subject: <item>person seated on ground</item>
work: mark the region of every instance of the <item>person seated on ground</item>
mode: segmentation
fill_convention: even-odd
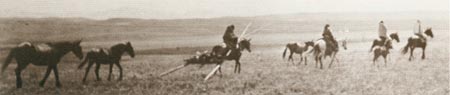
[[[327,44],[327,48],[328,47],[332,48],[330,50],[338,51],[337,50],[337,42],[334,37],[332,33],[330,27],[329,29],[330,25],[328,24],[326,24],[324,28],[323,34],[322,35],[324,39]]]

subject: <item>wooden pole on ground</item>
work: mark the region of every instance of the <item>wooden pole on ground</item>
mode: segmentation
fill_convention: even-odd
[[[188,65],[184,64],[182,65],[181,65],[175,68],[173,68],[167,71],[160,74],[159,77],[161,77],[173,72],[174,72]]]
[[[204,81],[207,81],[211,76],[215,74],[215,73],[221,66],[221,64],[217,65],[205,78]]]

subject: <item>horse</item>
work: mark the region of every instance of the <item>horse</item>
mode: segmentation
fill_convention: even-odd
[[[319,63],[320,63],[320,69],[322,69],[322,58],[331,57],[331,61],[329,65],[329,68],[331,68],[331,66],[335,59],[339,62],[337,58],[336,57],[337,52],[338,54],[339,49],[339,42],[344,49],[345,51],[347,48],[347,41],[348,40],[344,39],[337,41],[338,43],[336,43],[337,45],[336,49],[332,49],[329,47],[327,47],[325,39],[323,39],[323,38],[318,40],[314,43],[313,50],[309,53],[313,52],[315,58],[316,64],[316,68]]]
[[[391,39],[387,39],[383,45],[384,46],[375,46],[373,49],[374,55],[373,62],[374,66],[376,61],[381,55],[384,58],[385,66],[387,66],[387,56],[389,53],[389,49],[390,49],[394,48],[392,46],[392,41]]]
[[[373,52],[371,51],[375,49],[372,49],[376,46],[384,46],[385,43],[387,43],[380,40],[382,39],[375,39],[372,44],[371,48],[370,48],[369,52]],[[398,34],[399,33],[392,33],[389,35],[390,39],[391,40],[395,40],[398,44],[400,41]],[[387,38],[386,40],[388,40]]]
[[[402,50],[402,54],[406,54],[408,51],[408,49],[411,49],[409,59],[410,62],[412,60],[413,54],[415,48],[422,48],[422,59],[425,59],[425,50],[427,45],[427,41],[426,37],[419,37],[423,35],[422,34],[417,35],[412,37],[409,37],[408,40],[407,44],[404,46]],[[425,30],[424,34],[432,38],[434,37],[433,32],[432,34],[432,30],[433,29],[429,28]]]
[[[61,87],[61,83],[60,83],[57,65],[63,56],[70,52],[74,53],[80,60],[83,58],[82,47],[80,46],[81,40],[77,40],[79,41],[69,41],[53,42],[38,44],[33,44],[29,42],[24,42],[13,48],[12,48],[3,65],[2,66],[2,74],[14,58],[18,64],[16,70],[15,68],[16,78],[16,87],[18,88],[22,88],[22,80],[21,73],[30,63],[36,66],[47,66],[47,70],[43,79],[39,82],[39,87],[43,87],[52,70],[53,72],[54,70],[54,74],[56,81],[56,87]]]
[[[283,60],[286,54],[286,52],[289,48],[290,54],[288,60],[288,61],[292,61],[292,62],[294,61],[293,57],[292,57],[294,53],[299,54],[301,58],[301,61],[298,63],[301,63],[305,58],[305,60],[304,64],[307,65],[307,59],[306,55],[304,58],[303,53],[304,53],[310,48],[308,47],[313,47],[314,43],[313,41],[306,41],[308,42],[300,43],[294,43],[296,42],[289,43],[287,44],[284,50],[284,51],[282,56]]]
[[[89,62],[88,66],[86,69],[85,76],[84,74],[83,82],[85,82],[88,74],[91,67],[94,63],[96,64],[95,73],[98,82],[99,81],[101,80],[99,76],[99,71],[101,64],[103,64],[110,65],[108,79],[109,82],[111,80],[111,76],[113,68],[113,65],[116,65],[119,69],[120,70],[119,81],[122,80],[122,76],[123,70],[121,64],[120,66],[120,61],[122,57],[123,54],[126,53],[132,58],[136,57],[135,56],[134,50],[130,42],[125,42],[127,43],[122,43],[114,45],[108,50],[109,49],[99,48],[94,48],[90,51],[89,51],[84,59],[79,66],[78,69],[82,69],[83,66],[88,62]]]
[[[242,40],[238,42],[238,49],[232,49],[230,50],[228,55],[227,56],[228,51],[227,47],[224,45],[217,45],[213,47],[211,54],[220,57],[220,59],[225,60],[234,60],[236,65],[235,66],[234,73],[240,73],[241,67],[240,68],[241,62],[240,64],[240,59],[243,51],[246,50],[249,52],[251,52],[251,42],[250,44],[251,39],[242,39]],[[219,64],[221,64],[220,62]],[[220,68],[219,69],[220,71]]]

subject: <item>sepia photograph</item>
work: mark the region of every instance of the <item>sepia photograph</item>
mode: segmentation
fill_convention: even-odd
[[[0,0],[0,95],[450,95],[450,0],[445,0]]]

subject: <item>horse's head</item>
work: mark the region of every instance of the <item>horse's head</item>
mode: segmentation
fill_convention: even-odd
[[[424,33],[428,36],[432,38],[434,37],[433,33],[432,32],[432,28],[427,28]]]
[[[389,35],[391,39],[396,40],[397,42],[401,42],[400,41],[399,37],[397,33],[392,33]]]
[[[341,46],[345,49],[343,50],[347,50],[347,39],[343,39],[342,42]]]
[[[246,50],[250,52],[251,52],[251,42],[250,44],[251,39],[243,39],[239,42],[239,46],[240,50]]]
[[[134,49],[129,41],[128,43],[127,41],[125,50],[133,59],[135,56],[135,54]]]
[[[68,49],[70,49],[70,51],[74,53],[76,56],[77,57],[80,59],[82,59],[83,58],[82,47],[80,46],[81,40],[76,41],[72,42]]]
[[[314,46],[314,42],[312,41],[308,41],[306,42],[305,43],[307,48],[309,46],[313,47]]]

